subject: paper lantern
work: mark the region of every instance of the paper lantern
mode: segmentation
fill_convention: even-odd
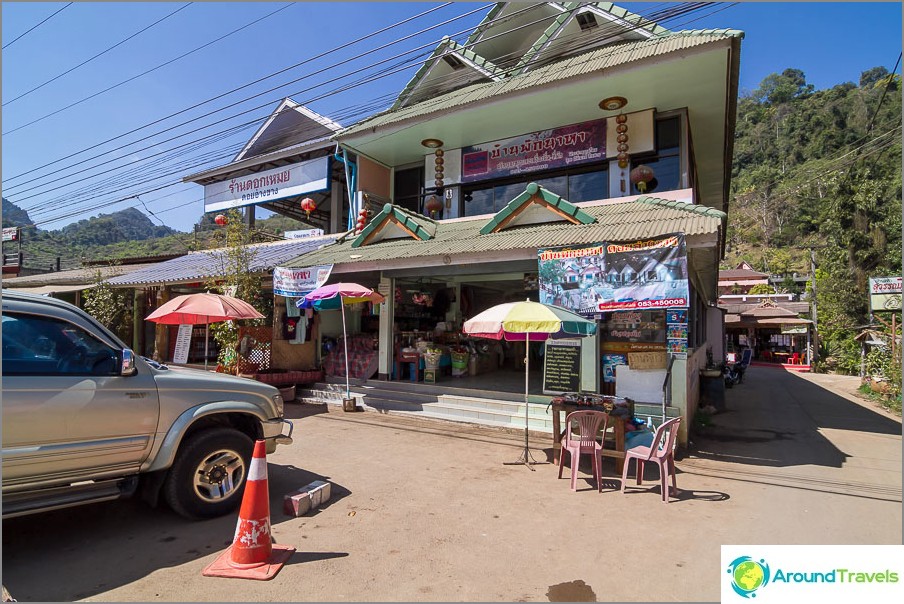
[[[443,204],[441,200],[435,195],[431,195],[425,204],[425,208],[429,213],[432,218],[443,209]]]
[[[301,209],[306,212],[307,217],[309,218],[312,211],[316,209],[316,204],[314,200],[310,198],[304,198],[300,203]]]
[[[655,174],[651,168],[645,165],[639,165],[630,172],[630,180],[637,188],[642,193],[646,192],[647,184],[655,178]]]
[[[215,217],[214,221],[218,226],[222,226],[226,225],[228,221],[225,215],[221,214],[219,214]]]

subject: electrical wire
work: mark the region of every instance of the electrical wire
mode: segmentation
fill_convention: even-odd
[[[63,107],[55,110],[24,124],[2,133],[2,135],[6,136],[51,117],[56,116],[69,109],[112,90],[180,60],[229,37],[237,33],[273,16],[282,11],[297,5],[296,3],[290,3],[270,13],[200,46],[136,75],[124,80]]]
[[[369,78],[365,78],[361,83],[365,83],[373,80],[375,78],[371,77]],[[331,91],[330,95],[331,94],[335,93],[337,91]],[[337,89],[340,91],[344,90],[343,88],[339,88],[341,89]],[[509,31],[505,31],[507,32],[502,32],[505,33],[512,33]],[[675,14],[680,14],[676,12]],[[358,84],[355,85],[360,85],[360,83]],[[318,97],[316,98],[320,98],[322,97]],[[115,203],[117,202],[112,202]]]
[[[87,64],[128,41],[134,38],[164,21],[191,5],[194,2],[189,2],[150,25],[138,31],[110,47],[73,67],[33,88],[8,101],[3,103],[0,106],[4,107],[20,99]]]
[[[21,34],[11,41],[1,47],[3,51],[13,44],[23,37],[37,28],[42,25],[53,17],[61,12],[70,6],[74,2],[69,2],[61,8],[56,11],[26,31]]]

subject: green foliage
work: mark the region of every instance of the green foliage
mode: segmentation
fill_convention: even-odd
[[[254,250],[249,246],[252,242],[252,234],[243,221],[241,213],[237,210],[233,209],[226,213],[227,223],[212,240],[213,247],[223,249],[216,257],[218,264],[216,272],[220,276],[208,280],[207,284],[208,290],[236,297],[249,303],[265,316],[265,319],[250,320],[245,324],[256,325],[268,324],[272,315],[272,298],[264,298],[260,274],[252,269],[254,260]],[[218,344],[220,352],[218,362],[229,370],[234,370],[235,354],[238,343],[238,327],[235,321],[212,324],[210,330]]]
[[[83,291],[83,308],[101,323],[110,329],[124,341],[128,341],[131,328],[132,302],[130,294],[131,290],[114,288],[105,282],[100,271],[96,271],[93,281],[94,286]]]
[[[775,293],[775,289],[771,285],[765,284],[756,284],[750,288],[748,293],[752,295],[773,294]]]

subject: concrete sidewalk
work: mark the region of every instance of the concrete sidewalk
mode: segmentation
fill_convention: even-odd
[[[677,463],[680,497],[663,506],[652,466],[644,488],[621,495],[612,460],[604,462],[604,491],[598,493],[587,466],[582,467],[577,492],[570,492],[567,467],[561,481],[554,465],[503,465],[518,458],[524,433],[375,413],[347,413],[321,406],[291,405],[288,413],[296,417],[296,444],[269,457],[272,532],[279,543],[294,545],[299,551],[272,582],[203,578],[200,571],[232,540],[235,516],[197,523],[186,522],[165,509],[151,510],[137,502],[116,502],[3,522],[3,582],[19,600],[215,601],[717,601],[720,597],[720,544],[880,544],[901,542],[901,422],[849,398],[847,382],[834,393],[818,385],[826,376],[790,374],[778,370],[750,368],[744,382],[727,392],[727,411],[714,417],[714,427],[695,437],[690,454]],[[312,515],[292,519],[282,514],[282,495],[318,478],[333,483],[333,501]],[[532,439],[532,451],[539,460],[551,456],[551,441]]]

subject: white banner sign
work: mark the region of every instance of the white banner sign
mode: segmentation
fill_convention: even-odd
[[[180,364],[186,364],[188,361],[192,333],[194,325],[189,324],[180,324],[176,340],[173,358],[173,363]]]
[[[902,277],[896,276],[894,277],[878,277],[869,279],[870,293],[870,311],[884,311],[889,310],[896,311],[902,309]]]
[[[18,227],[10,227],[2,229],[2,242],[10,241],[14,241],[18,239]]]
[[[284,231],[284,237],[287,239],[300,239],[316,237],[325,235],[323,229],[316,228],[318,229],[312,229],[289,231]]]
[[[288,197],[307,193],[327,190],[329,186],[329,157],[322,157],[224,181],[205,185],[205,199],[204,212],[210,212],[256,204],[269,202]]]
[[[294,268],[275,267],[273,274],[273,288],[274,294],[286,297],[301,297],[326,283],[330,276],[333,265],[323,265],[314,267]]]

